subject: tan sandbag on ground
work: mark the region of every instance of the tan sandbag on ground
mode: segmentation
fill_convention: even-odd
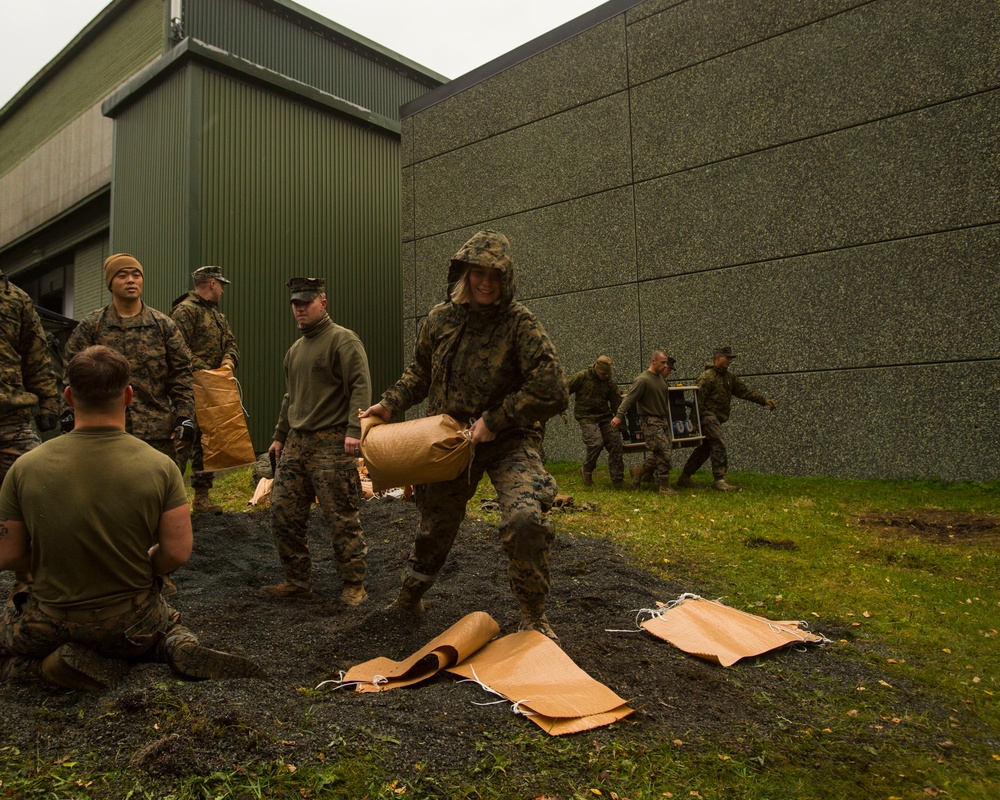
[[[273,479],[267,478],[261,478],[258,482],[256,489],[247,504],[252,506],[263,505],[261,506],[269,505],[271,488],[273,483]]]
[[[457,663],[484,646],[499,633],[499,624],[486,612],[473,612],[460,620],[416,653],[400,663],[384,657],[376,658],[351,668],[342,679],[343,685],[357,681],[356,692],[376,692],[411,685],[430,678],[442,669]]]
[[[468,468],[473,455],[473,446],[469,432],[452,417],[443,415],[389,424],[376,417],[362,418],[361,451],[375,492],[413,484],[423,484],[452,480]]]
[[[237,382],[230,368],[225,367],[215,370],[198,370],[194,372],[194,393],[196,422],[200,429],[205,471],[214,472],[244,466],[255,463],[256,458],[245,420]]]
[[[593,729],[619,720],[634,712],[621,697],[579,668],[559,646],[539,632],[527,630],[499,638],[447,671],[478,682],[490,691],[505,697],[515,704],[517,709],[551,735],[560,735]]]
[[[660,609],[648,611],[653,617],[639,624],[643,629],[688,653],[728,667],[743,658],[759,655],[792,644],[824,644],[831,640],[806,630],[803,623],[794,621],[774,621],[747,613],[692,594],[683,596]]]

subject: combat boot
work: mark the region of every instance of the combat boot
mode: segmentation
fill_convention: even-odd
[[[667,482],[659,484],[658,490],[660,494],[670,496],[675,496],[679,493]]]
[[[286,599],[290,598],[297,599],[311,599],[313,594],[311,587],[286,581],[275,585],[269,585],[262,587],[262,591],[266,594],[274,597]]]
[[[533,630],[543,634],[557,644],[560,644],[559,639],[552,628],[545,614],[544,600],[519,600],[521,617],[520,630]]]
[[[738,487],[732,485],[728,483],[723,479],[716,479],[713,485],[713,488],[718,491],[726,492],[739,491]]]
[[[358,582],[356,583],[345,583],[340,595],[340,601],[347,606],[358,606],[366,599],[367,593],[363,583]]]
[[[119,682],[129,672],[129,664],[122,659],[103,657],[90,648],[77,643],[66,643],[45,657],[41,663],[41,673],[44,678],[66,689],[85,691],[96,691],[110,687]]]
[[[241,656],[211,649],[191,641],[185,641],[173,647],[167,647],[168,661],[173,669],[183,676],[196,679],[221,679],[252,678],[267,679],[267,673],[250,659]]]
[[[625,488],[623,479],[619,479],[617,480],[613,480],[611,485],[614,490],[621,490]]]
[[[425,606],[422,597],[430,586],[430,582],[420,581],[406,576],[403,580],[398,597],[388,606],[387,610],[413,615],[422,615],[425,611]]]
[[[629,469],[631,487],[634,489],[639,489],[644,475],[644,469],[642,465],[634,466]]]
[[[677,488],[693,488],[696,486],[688,473],[682,472],[677,481]]]
[[[192,504],[192,513],[205,513],[215,515],[221,515],[223,511],[222,507],[209,499],[209,488],[196,488],[194,500]]]
[[[584,487],[589,487],[593,486],[592,473],[587,471],[581,466],[580,473],[583,483]]]

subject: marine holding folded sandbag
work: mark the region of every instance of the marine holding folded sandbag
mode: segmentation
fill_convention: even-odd
[[[414,495],[422,517],[399,595],[391,607],[402,612],[423,613],[422,598],[442,569],[465,514],[465,508],[484,473],[488,474],[498,494],[502,517],[500,528],[503,548],[509,557],[508,574],[511,588],[520,605],[522,629],[535,629],[557,640],[545,614],[545,602],[550,586],[550,555],[555,529],[548,513],[558,487],[540,457],[541,422],[567,408],[568,398],[563,372],[553,345],[541,324],[525,306],[513,300],[515,289],[510,243],[504,235],[486,229],[475,234],[452,258],[448,274],[449,300],[432,307],[421,328],[412,360],[401,377],[362,417],[376,416],[386,421],[427,399],[427,417],[445,414],[464,424],[471,420],[470,436],[475,448],[469,468],[450,480],[417,484]]]

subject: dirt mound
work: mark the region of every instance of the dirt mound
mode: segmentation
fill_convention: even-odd
[[[1000,544],[1000,516],[995,515],[925,509],[888,513],[874,513],[860,516],[857,520],[860,524],[915,534],[932,541],[943,544],[965,543],[990,544]]]
[[[490,612],[506,634],[515,630],[519,616],[507,586],[504,558],[493,527],[467,519],[445,568],[428,597],[428,612],[420,624],[404,623],[383,609],[395,596],[417,521],[412,504],[383,498],[366,504],[362,519],[369,547],[369,600],[352,610],[337,603],[340,588],[321,512],[314,508],[310,523],[315,599],[311,602],[265,598],[259,588],[281,578],[266,512],[197,517],[195,556],[175,577],[179,592],[174,604],[206,645],[253,656],[269,672],[269,680],[181,681],[163,664],[138,664],[118,687],[101,693],[64,693],[36,684],[0,685],[0,741],[49,763],[73,753],[89,753],[110,771],[136,767],[154,779],[199,774],[278,759],[300,765],[362,748],[388,748],[387,772],[406,780],[420,760],[425,774],[479,762],[483,740],[509,730],[545,737],[532,723],[510,712],[509,704],[473,705],[489,698],[476,686],[442,675],[421,686],[368,695],[313,687],[355,664],[379,656],[403,659],[463,616],[475,610]],[[634,628],[635,611],[703,587],[657,579],[605,540],[559,537],[553,555],[554,579],[548,614],[569,656],[584,670],[626,699],[637,712],[614,726],[587,733],[588,740],[683,741],[685,747],[735,746],[789,723],[822,727],[801,698],[818,679],[827,691],[853,693],[858,685],[878,680],[869,667],[838,656],[833,650],[786,651],[727,670],[685,654],[643,632],[608,632]],[[833,621],[816,620],[816,629],[835,636]],[[897,685],[899,710],[905,712],[906,687]],[[1,573],[0,591],[9,589],[11,573]]]

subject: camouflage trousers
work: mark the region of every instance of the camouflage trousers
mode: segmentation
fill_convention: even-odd
[[[580,422],[583,442],[587,450],[583,470],[587,473],[592,473],[596,467],[602,449],[607,449],[610,478],[613,482],[622,481],[624,476],[622,441],[619,431],[611,427],[610,419],[592,423]]]
[[[657,416],[640,416],[639,420],[643,435],[646,449],[648,453],[642,465],[643,472],[652,474],[656,483],[661,486],[669,484],[669,473],[671,468],[672,440],[668,418]]]
[[[168,660],[168,654],[183,641],[197,642],[196,636],[179,624],[180,615],[160,595],[158,588],[103,609],[88,610],[51,608],[36,600],[29,587],[21,590],[8,600],[0,613],[0,679],[32,676],[37,674],[36,663],[65,643],[73,642],[87,646],[102,656],[130,660]]]
[[[728,469],[727,452],[722,424],[715,415],[706,415],[701,417],[701,431],[704,438],[701,444],[692,451],[683,469],[685,474],[692,475],[710,458],[713,477],[716,481],[724,479]]]
[[[367,550],[360,521],[362,494],[357,458],[344,454],[345,427],[339,427],[309,432],[291,431],[287,437],[277,469],[270,497],[272,532],[286,581],[309,587],[312,562],[308,547],[307,525],[313,499],[317,498],[329,525],[338,574],[345,583],[362,583],[367,575],[366,560]]]
[[[192,472],[191,486],[195,489],[211,489],[214,482],[214,472],[204,471],[204,458],[201,429],[196,427],[193,441],[183,443],[176,447],[176,460],[183,475],[188,463],[191,462]]]
[[[487,473],[497,493],[501,512],[499,530],[502,547],[508,557],[507,575],[513,595],[521,602],[543,601],[549,591],[551,579],[550,560],[555,528],[549,513],[557,491],[556,482],[545,469],[534,437],[518,438],[508,441],[478,445],[471,469],[451,481],[415,486],[414,497],[420,513],[420,526],[408,563],[407,578],[428,584],[432,583],[444,565],[465,516],[467,502],[474,494],[483,475]]]
[[[0,484],[2,482],[13,463],[21,455],[37,447],[41,444],[40,438],[29,421],[0,428]]]

